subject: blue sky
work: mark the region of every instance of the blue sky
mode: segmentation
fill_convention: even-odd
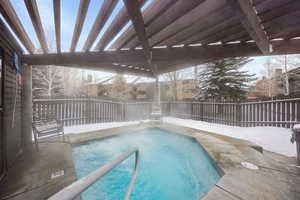
[[[80,0],[61,0],[61,24],[62,22],[61,31],[61,39],[62,51],[68,51],[70,47],[78,10],[79,6]],[[54,24],[53,1],[51,0],[37,0],[37,3],[42,23],[47,39],[48,45],[53,47],[51,48],[55,50],[55,31]],[[89,6],[85,22],[84,23],[82,32],[77,45],[77,51],[81,50],[86,39],[90,31],[104,0],[91,0]],[[11,0],[11,2],[26,30],[28,34],[31,38],[34,44],[38,48],[40,48],[40,45],[37,39],[33,26],[31,22],[25,5],[23,0]],[[93,47],[96,45],[99,40],[114,18],[124,6],[123,0],[119,0],[108,20],[101,31],[96,40]],[[130,21],[120,32],[116,37],[120,34],[125,31],[127,27],[132,23]],[[142,9],[144,9],[153,1],[151,0],[144,5]]]
[[[80,0],[62,0],[61,3],[61,24],[62,22],[61,31],[61,39],[62,51],[68,51],[70,47],[73,33],[75,25],[77,13],[79,6]],[[41,18],[42,24],[47,38],[47,42],[55,51],[55,30],[54,25],[53,0],[38,0],[37,2],[39,11]],[[77,45],[77,51],[81,50],[90,30],[91,30],[94,21],[103,2],[103,0],[91,0],[85,22],[84,23],[82,32]],[[12,4],[16,11],[28,34],[31,38],[34,44],[38,48],[40,48],[40,45],[38,41],[32,24],[29,17],[24,1],[16,0],[11,0]],[[122,9],[123,5],[123,1],[119,1],[116,6],[107,22],[97,38],[96,43],[103,34],[103,33],[111,22],[114,16]]]
[[[62,5],[61,9],[62,9],[61,21],[62,25],[61,34],[61,39],[62,51],[68,51],[70,47],[76,19],[77,13],[79,6],[80,0],[62,0]],[[54,23],[53,4],[53,0],[37,0],[38,7],[40,14],[42,22],[43,27],[46,35],[48,44],[53,51],[55,51],[55,34]],[[76,50],[79,51],[81,50],[96,17],[103,2],[103,0],[91,0],[88,11],[86,19],[84,23],[82,32],[78,42]],[[31,38],[36,48],[40,48],[40,45],[36,36],[33,26],[31,22],[25,5],[23,0],[11,0],[11,2],[26,30],[28,34]],[[257,75],[259,77],[261,77],[261,72],[263,65],[266,61],[267,57],[256,57],[253,61],[247,64],[244,68],[246,70]],[[94,47],[102,36],[105,31],[108,27],[112,20],[118,13],[123,7],[123,0],[119,0],[116,6],[104,27],[98,36],[93,46]],[[131,23],[130,21],[120,32],[115,38],[114,41]],[[153,1],[151,0],[144,5],[142,9],[144,9]],[[111,73],[102,72],[98,74],[106,76]]]

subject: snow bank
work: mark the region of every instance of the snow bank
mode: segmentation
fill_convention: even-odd
[[[265,149],[269,151],[281,154],[288,156],[296,156],[296,145],[290,142],[291,134],[291,129],[286,128],[268,127],[237,127],[204,122],[200,121],[179,119],[180,118],[164,117],[163,121],[171,124],[183,126],[196,129],[202,130],[219,134],[250,141],[256,144],[261,146]]]
[[[142,121],[138,121],[120,122],[102,123],[93,124],[83,125],[72,126],[68,127],[64,127],[65,134],[76,134],[80,133],[89,132],[106,129],[113,128],[121,127],[124,126],[135,125],[140,123],[150,121],[148,120],[140,120]]]
[[[206,131],[228,136],[246,140],[250,141],[258,145],[262,146],[266,150],[281,154],[288,156],[296,156],[296,145],[290,142],[291,134],[291,129],[284,128],[270,127],[237,127],[225,125],[204,122],[200,121],[190,120],[168,117],[164,117],[163,121],[168,123],[187,127]],[[82,125],[67,127],[64,128],[66,134],[75,134],[94,131],[125,126],[134,125],[138,124],[142,122],[147,122],[150,120],[144,120],[140,121],[117,122]]]

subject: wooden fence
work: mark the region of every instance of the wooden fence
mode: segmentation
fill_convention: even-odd
[[[227,102],[161,102],[163,116],[170,116],[187,119],[199,120],[214,123],[226,124],[228,125],[249,127],[254,126],[271,126],[291,128],[294,123],[300,123],[300,99],[287,99],[283,100],[278,100],[254,102],[245,102],[241,103]],[[35,100],[33,106],[33,112],[35,117],[45,119],[54,117],[64,122],[65,126],[96,123],[126,121],[141,120],[150,119],[152,102],[138,102],[130,103],[103,101],[103,100],[88,98],[80,99],[45,99]]]
[[[109,122],[129,121],[136,120],[144,120],[150,118],[151,110],[151,102],[126,103],[105,101],[97,99],[87,98],[89,99],[44,99],[34,100],[33,105],[33,110],[34,118],[41,119],[46,119],[55,118],[61,120],[64,124],[64,126],[70,126],[83,124],[87,124]]]
[[[170,106],[170,116],[187,119],[199,120],[214,123],[227,124],[227,125],[248,127],[257,126],[269,126],[284,127],[288,128],[292,127],[295,123],[300,123],[300,99],[298,98],[296,99],[291,99],[277,100],[254,102],[231,103],[225,102],[172,102]]]

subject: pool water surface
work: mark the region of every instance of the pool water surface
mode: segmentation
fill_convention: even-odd
[[[130,199],[135,200],[198,200],[208,192],[220,178],[218,171],[214,166],[211,160],[197,141],[192,138],[186,136],[170,133],[164,130],[157,128],[149,128],[141,131],[89,142],[73,147],[73,157],[75,165],[76,173],[78,179],[88,174],[98,168],[102,166],[107,162],[125,152],[130,150],[134,147],[138,147],[140,151],[140,167],[138,176]],[[107,174],[85,191],[82,195],[82,200],[93,200],[97,199],[106,200],[119,200],[123,199],[127,189],[133,171],[135,158],[133,154],[130,158],[124,161],[117,167]]]

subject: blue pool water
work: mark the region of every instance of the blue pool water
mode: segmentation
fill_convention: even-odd
[[[218,180],[220,176],[210,159],[200,145],[194,139],[184,136],[170,133],[157,128],[149,128],[138,132],[125,134],[121,136],[112,137],[105,139],[88,142],[74,147],[73,152],[77,177],[80,178],[88,174],[103,165],[108,161],[131,149],[133,147],[139,147],[141,162],[139,173],[131,197],[132,200],[197,200],[206,194],[209,190]],[[130,180],[134,165],[134,154],[129,159],[125,161],[106,175],[83,193],[82,200],[93,200],[97,199],[106,200],[121,200],[124,196]]]

